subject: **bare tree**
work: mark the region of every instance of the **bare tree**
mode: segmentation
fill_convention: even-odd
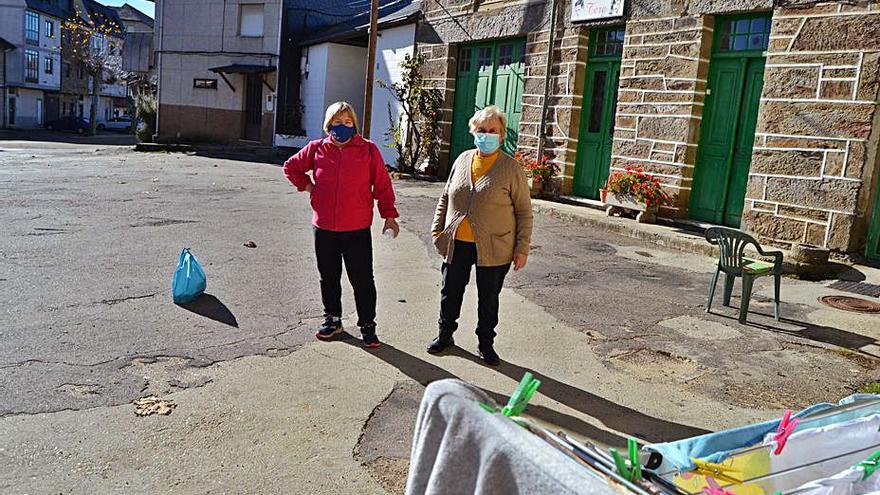
[[[91,97],[91,105],[89,118],[90,134],[95,134],[97,126],[97,111],[101,85],[127,79],[127,75],[122,69],[121,45],[122,27],[114,21],[101,15],[87,15],[77,10],[75,15],[62,24],[62,52],[69,61],[83,70],[89,77],[88,93]]]

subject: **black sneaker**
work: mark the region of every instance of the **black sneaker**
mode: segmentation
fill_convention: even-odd
[[[341,318],[329,316],[326,316],[324,322],[315,334],[318,339],[325,340],[329,340],[344,332],[344,330]]]
[[[427,352],[431,354],[438,354],[455,345],[452,335],[441,331],[439,335],[427,346]]]
[[[480,357],[485,364],[492,366],[497,366],[500,364],[501,360],[491,344],[481,344],[478,348],[478,352]]]
[[[375,325],[367,326],[361,328],[363,346],[367,348],[378,348],[381,344],[376,334],[376,329]]]

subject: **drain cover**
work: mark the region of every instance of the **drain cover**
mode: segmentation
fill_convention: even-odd
[[[828,287],[839,290],[867,296],[880,297],[880,285],[861,282],[844,281],[840,280],[829,285]]]
[[[829,295],[820,297],[819,301],[829,306],[834,308],[852,312],[873,314],[874,313],[880,313],[880,303],[854,297],[846,296]]]

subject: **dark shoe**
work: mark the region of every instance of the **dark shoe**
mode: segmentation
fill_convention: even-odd
[[[324,322],[315,334],[318,339],[325,340],[329,340],[344,332],[344,330],[341,318],[326,316]]]
[[[448,348],[454,346],[454,340],[451,333],[448,333],[441,331],[438,337],[435,338],[427,347],[427,352],[433,354],[438,354],[442,352]]]
[[[478,348],[478,352],[480,357],[485,364],[492,366],[497,366],[500,364],[501,360],[491,344],[481,344]]]
[[[363,345],[367,348],[378,348],[381,344],[376,334],[376,325],[361,327]]]

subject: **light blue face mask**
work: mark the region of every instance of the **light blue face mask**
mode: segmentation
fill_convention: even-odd
[[[491,154],[498,150],[500,146],[500,138],[499,134],[481,133],[476,133],[474,136],[474,145],[484,154]]]

